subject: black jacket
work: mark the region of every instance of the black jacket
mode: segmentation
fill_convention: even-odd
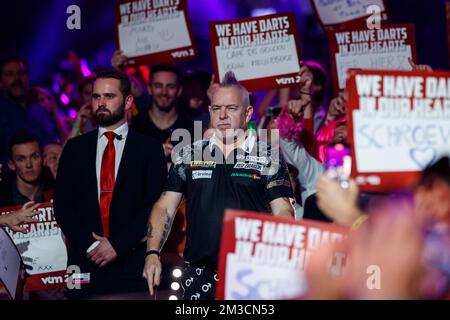
[[[110,233],[108,239],[118,255],[117,259],[104,268],[98,268],[86,258],[86,250],[95,240],[92,236],[92,231],[99,235],[103,234],[99,208],[96,172],[96,152],[98,137],[98,129],[68,141],[64,149],[60,160],[54,197],[54,213],[57,221],[66,237],[68,244],[68,265],[78,265],[83,273],[91,272],[91,285],[81,285],[98,293],[107,293],[133,291],[132,281],[143,282],[142,273],[145,255],[145,243],[141,240],[146,236],[148,216],[154,203],[159,197],[166,180],[167,169],[161,144],[155,140],[135,132],[130,127],[126,140],[122,157],[116,179],[114,191],[110,207]]]

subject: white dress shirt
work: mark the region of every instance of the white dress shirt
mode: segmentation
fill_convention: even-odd
[[[117,179],[117,175],[125,144],[129,128],[126,122],[124,124],[113,131],[117,135],[114,140],[115,152],[115,179]],[[98,194],[98,198],[100,201],[100,177],[102,160],[103,154],[105,150],[108,143],[108,138],[103,134],[108,130],[100,127],[98,133],[98,138],[96,158],[96,171]],[[116,137],[121,135],[121,140]]]

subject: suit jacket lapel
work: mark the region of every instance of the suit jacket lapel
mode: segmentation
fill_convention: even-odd
[[[89,194],[92,194],[93,203],[95,210],[92,212],[96,212],[96,215],[100,218],[98,186],[96,170],[97,145],[98,141],[98,130],[95,130],[95,135],[93,131],[90,141],[89,142],[88,149],[86,150],[87,156],[86,170],[87,170],[87,181],[85,187],[89,190]]]

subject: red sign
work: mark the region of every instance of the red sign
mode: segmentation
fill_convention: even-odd
[[[278,14],[235,20],[209,22],[209,27],[211,42],[211,52],[216,78],[221,80],[227,71],[233,71],[240,82],[250,91],[265,90],[295,85],[301,81],[298,73],[300,69],[299,62],[300,48],[294,13]]]
[[[344,88],[348,69],[366,69],[389,70],[411,70],[408,58],[416,62],[416,48],[414,24],[397,24],[395,25],[382,25],[380,29],[369,29],[366,27],[354,27],[341,29],[328,32],[329,38],[331,59],[333,74],[333,78],[335,85],[335,93]]]
[[[25,285],[25,290],[30,291],[41,290],[53,288],[62,288],[66,286],[65,279],[67,264],[67,250],[62,232],[54,217],[53,210],[53,205],[50,203],[43,203],[36,209],[40,212],[36,215],[36,222],[22,225],[29,233],[14,232],[6,227],[5,229],[13,240],[23,260],[27,274]],[[14,206],[16,207],[0,208],[0,215],[19,210],[22,206]]]
[[[362,191],[385,192],[396,191],[413,186],[417,181],[421,171],[441,157],[450,154],[450,72],[352,70],[347,81],[348,103],[348,134],[353,153],[352,174],[360,186]]]
[[[166,63],[192,59],[196,57],[197,51],[194,41],[186,0],[162,1],[156,0],[142,1],[118,0],[116,7],[116,39],[117,47],[124,51],[124,54],[137,65],[146,64],[151,64]]]
[[[216,293],[218,299],[235,300],[291,299],[306,295],[307,286],[304,270],[312,253],[325,243],[331,243],[342,240],[347,230],[336,225],[307,220],[293,221],[264,214],[232,210],[227,210],[225,213],[219,260],[219,281]],[[340,262],[344,259],[336,259],[336,263]],[[336,264],[330,267],[337,268]]]

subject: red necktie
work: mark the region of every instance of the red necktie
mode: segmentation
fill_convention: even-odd
[[[114,139],[116,135],[113,131],[108,131],[104,133],[108,140],[108,143],[104,151],[102,158],[101,170],[100,175],[100,211],[103,229],[104,237],[108,237],[109,233],[109,224],[110,204],[114,188],[115,180],[115,152]]]

